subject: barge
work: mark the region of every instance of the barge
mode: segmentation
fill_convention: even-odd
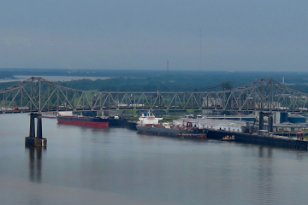
[[[308,151],[308,141],[298,138],[291,138],[282,136],[270,135],[253,134],[236,132],[227,131],[223,130],[205,129],[207,132],[207,136],[209,139],[222,140],[228,136],[232,136],[234,142],[253,144],[268,146],[285,148],[292,149],[303,150]]]
[[[149,113],[144,114],[140,117],[136,127],[139,134],[142,134],[155,135],[168,137],[186,139],[197,139],[195,140],[207,139],[206,131],[202,132],[201,133],[199,128],[193,127],[191,122],[185,122],[184,121],[182,125],[174,125],[167,123],[162,123],[158,122],[163,119],[161,118],[156,118],[151,112],[147,112]]]
[[[104,129],[109,127],[109,123],[107,118],[100,117],[94,116],[96,117],[89,116],[71,115],[61,115],[61,114],[57,116],[58,125],[59,124],[68,125],[72,125],[86,127],[97,128]]]

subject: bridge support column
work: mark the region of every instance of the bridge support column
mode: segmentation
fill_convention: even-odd
[[[36,114],[32,113],[30,115],[30,130],[29,137],[35,137],[35,115]]]
[[[273,116],[272,115],[268,117],[268,132],[273,132]]]
[[[267,131],[269,132],[273,132],[273,113],[271,112],[266,112],[260,111],[259,116],[259,130],[263,130],[264,128],[264,118],[265,116],[268,117],[268,122]]]
[[[260,110],[259,117],[259,130],[263,130],[264,128],[264,113],[261,111]]]
[[[31,113],[30,116],[30,131],[29,136],[25,138],[25,146],[28,147],[46,147],[47,145],[47,139],[42,137],[42,115],[39,113]],[[37,120],[37,132],[35,136],[35,133],[35,117]]]
[[[37,121],[37,138],[42,139],[42,117],[40,116],[38,116]]]

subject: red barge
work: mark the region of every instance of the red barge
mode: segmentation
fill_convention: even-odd
[[[74,116],[76,115],[68,116],[62,116],[60,114],[57,118],[58,124],[71,125],[87,127],[95,128],[99,128],[104,129],[109,127],[109,123],[107,118],[98,117],[84,116]]]

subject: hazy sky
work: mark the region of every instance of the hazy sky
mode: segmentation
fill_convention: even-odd
[[[112,0],[108,1],[104,0],[2,0],[0,8],[0,67],[69,68],[138,69],[166,69],[166,63],[169,59],[171,69],[233,70],[308,70],[308,0]]]

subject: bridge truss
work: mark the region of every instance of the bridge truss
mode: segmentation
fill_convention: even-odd
[[[193,109],[205,109],[241,111],[271,110],[304,111],[308,111],[308,94],[294,90],[285,85],[272,80],[260,80],[246,87],[242,87],[229,90],[205,92],[117,92],[91,91],[79,90],[65,87],[55,82],[48,81],[42,78],[37,77],[33,77],[21,82],[15,86],[0,90],[0,111],[5,112],[13,112],[17,111],[32,112],[58,111],[61,110],[93,110],[116,109],[165,109],[170,110]]]

